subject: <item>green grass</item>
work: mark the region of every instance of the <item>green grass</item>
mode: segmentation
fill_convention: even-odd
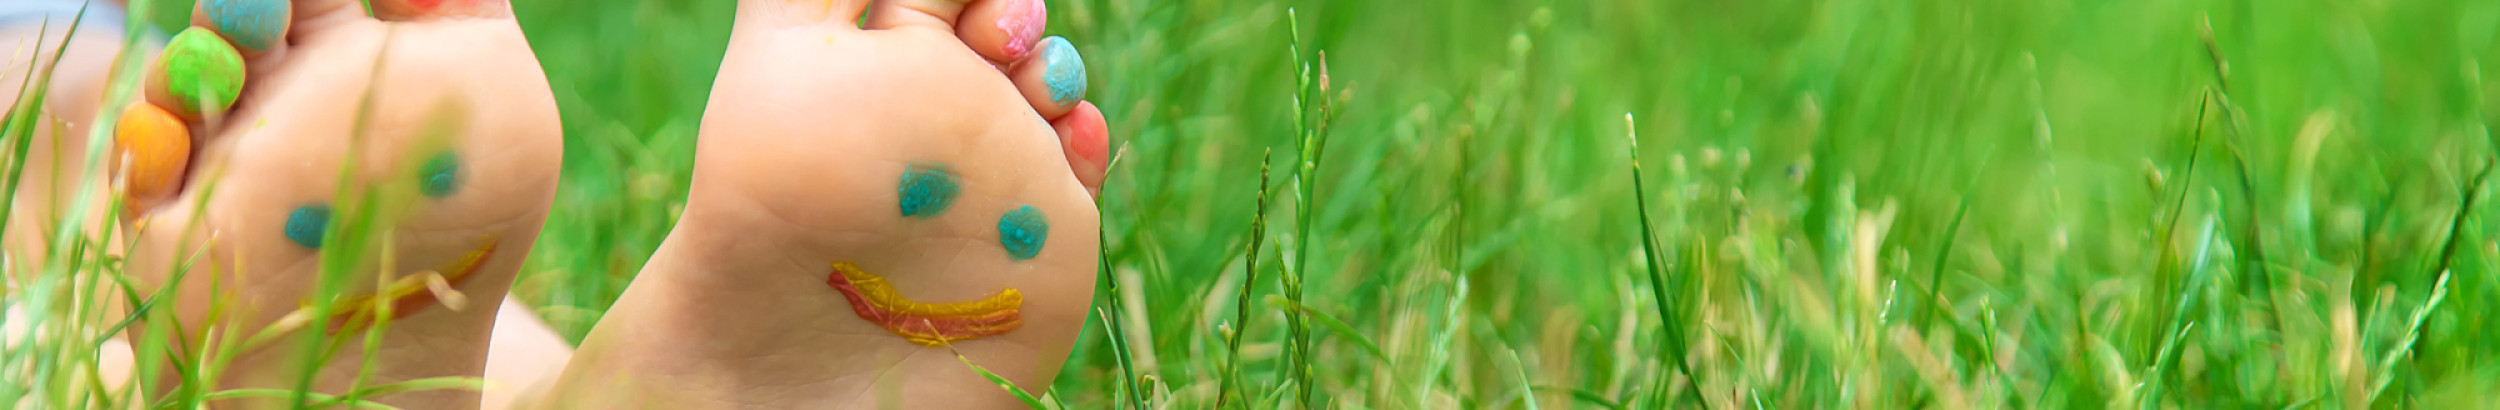
[[[1019,386],[1065,406],[1422,408],[1903,408],[1907,407],[2478,408],[2500,401],[2500,240],[2486,173],[2495,156],[2485,59],[2500,51],[2500,4],[2474,1],[1519,1],[1500,2],[1096,0],[1052,3],[1052,32],[1075,40],[1094,74],[1090,96],[1111,119],[1117,156],[1103,200],[1104,265],[1094,318],[1055,386]],[[684,196],[696,125],[728,31],[729,1],[529,0],[515,5],[563,106],[567,160],[558,206],[515,292],[574,339],[588,329],[665,235]],[[8,349],[6,397],[78,398],[76,359],[94,347],[63,339]],[[111,272],[109,259],[74,268]]]

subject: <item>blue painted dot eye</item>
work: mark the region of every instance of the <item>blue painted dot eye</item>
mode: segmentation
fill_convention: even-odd
[[[923,219],[933,218],[943,213],[951,204],[960,190],[956,176],[944,166],[909,164],[901,177],[899,189],[901,215]]]
[[[441,198],[449,195],[458,189],[460,185],[459,164],[458,154],[447,151],[432,158],[421,166],[418,173],[419,179],[419,188],[424,195],[435,198]]]
[[[319,204],[300,206],[290,213],[284,226],[284,235],[299,245],[308,248],[317,249],[321,247],[323,235],[331,216],[331,207]]]
[[[1049,225],[1043,213],[1033,206],[1024,206],[1003,215],[998,224],[1001,245],[1006,250],[1013,260],[1021,261],[1037,256],[1044,244],[1048,235]]]

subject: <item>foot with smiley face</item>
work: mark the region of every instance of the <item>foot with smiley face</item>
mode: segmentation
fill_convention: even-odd
[[[570,408],[833,408],[837,407],[988,408],[1016,405],[1016,399],[963,364],[957,354],[1028,389],[1045,389],[1065,359],[1085,320],[1096,273],[1098,215],[1088,194],[1099,191],[1105,147],[1102,116],[1083,100],[1083,62],[1065,39],[1039,38],[1045,18],[1041,0],[744,0],[704,121],[689,201],[675,229],[636,280],[596,327],[540,402]]]
[[[146,59],[132,100],[103,108],[108,65],[121,50],[119,19],[90,19],[61,57],[65,68],[44,108],[49,123],[78,125],[38,132],[27,158],[58,162],[26,164],[31,185],[17,192],[7,244],[11,255],[43,254],[49,227],[81,223],[124,243],[112,248],[135,288],[154,307],[128,335],[169,341],[157,350],[191,366],[144,381],[148,394],[306,387],[318,394],[344,394],[360,387],[420,379],[474,377],[483,373],[498,306],[546,217],[561,167],[562,137],[554,97],[505,0],[200,0],[193,10],[191,26],[161,40],[162,49],[129,50],[128,57]],[[62,21],[82,8],[119,14],[119,6],[76,0],[0,1],[0,33],[41,21],[9,18],[31,9]],[[435,389],[371,397],[378,403],[407,408],[475,408],[478,391]],[[213,400],[207,408],[300,407],[294,399],[247,397]],[[111,156],[92,163],[83,160],[91,127],[109,127]],[[111,181],[80,193],[81,177]],[[119,220],[104,219],[112,199],[120,199]],[[12,85],[30,73],[0,72]]]

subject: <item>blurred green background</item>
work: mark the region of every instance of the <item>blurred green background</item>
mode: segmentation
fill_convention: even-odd
[[[1913,407],[2476,408],[2500,406],[2500,255],[2492,206],[2470,200],[2495,152],[2481,58],[2494,56],[2500,1],[1875,1],[1853,0],[1329,1],[1051,1],[1051,33],[1071,38],[1087,58],[1094,100],[1110,118],[1116,161],[1103,197],[1106,279],[1097,316],[1055,386],[1023,386],[1082,409],[1143,401],[1199,409],[1226,400],[1350,408],[1536,407],[1895,408]],[[733,15],[730,1],[517,0],[515,6],[564,109],[567,153],[558,208],[516,292],[571,338],[587,330],[665,234],[684,195],[696,127]],[[1308,185],[1293,183],[1305,134],[1328,141]],[[1285,277],[1300,278],[1299,302],[1283,298]],[[1255,220],[1262,189],[1273,203]],[[1289,359],[1308,351],[1307,374]]]

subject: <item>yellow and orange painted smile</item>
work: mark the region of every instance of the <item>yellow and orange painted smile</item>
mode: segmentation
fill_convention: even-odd
[[[827,283],[843,295],[860,317],[910,341],[925,346],[938,346],[953,342],[1007,333],[1021,326],[1020,308],[1023,298],[1018,290],[1010,288],[978,301],[937,304],[918,302],[903,296],[882,277],[868,273],[850,262],[835,262]]]
[[[375,294],[350,298],[341,305],[344,309],[333,315],[332,330],[337,330],[348,324],[370,323],[379,307],[373,300],[378,297],[387,298],[391,304],[391,319],[395,320],[404,318],[424,310],[439,301],[438,295],[427,286],[423,286],[423,277],[408,277],[395,284],[384,286]],[[477,273],[498,248],[499,241],[492,236],[482,239],[483,245],[439,267],[435,272],[439,273],[448,287],[456,289]]]

